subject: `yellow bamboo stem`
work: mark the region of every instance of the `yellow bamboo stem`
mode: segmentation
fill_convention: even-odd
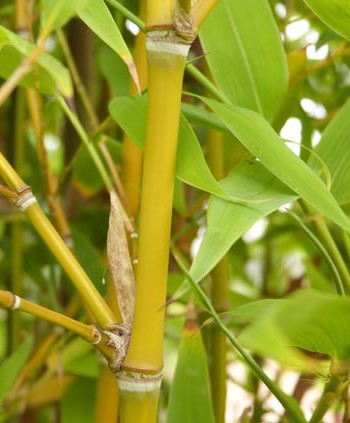
[[[131,216],[135,217],[138,213],[139,209],[141,186],[142,164],[142,153],[139,147],[126,135],[124,135],[123,144],[123,156],[122,160],[123,176],[122,178],[126,195],[128,202],[128,211]],[[146,37],[145,33],[141,32],[136,37],[134,52],[134,59],[139,77],[140,89],[143,90],[147,87],[147,69],[146,46]],[[140,5],[140,16],[142,20],[145,15],[146,0],[141,0]],[[131,81],[130,95],[138,95],[138,89],[135,84]]]
[[[38,155],[44,175],[47,197],[49,206],[54,218],[56,227],[59,233],[66,242],[68,246],[72,245],[72,240],[69,227],[63,208],[62,203],[57,194],[57,184],[50,167],[44,143],[42,111],[42,103],[39,93],[31,89],[27,89],[26,91],[29,110],[31,117],[36,138],[38,151]]]
[[[148,47],[149,73],[149,87],[147,125],[143,176],[139,252],[139,262],[137,268],[137,277],[135,313],[131,342],[127,359],[125,363],[126,367],[146,369],[157,373],[162,367],[163,359],[162,341],[163,337],[164,315],[168,262],[172,205],[178,127],[182,80],[188,46],[185,46],[185,52],[177,51],[179,44],[174,44],[174,51],[169,50],[170,43],[164,42],[159,43],[150,41]],[[155,45],[161,44],[160,51]]]
[[[156,422],[158,398],[163,364],[163,342],[164,318],[169,252],[171,221],[178,128],[183,76],[189,44],[178,40],[173,30],[148,32],[147,43],[148,67],[148,103],[146,137],[144,154],[140,224],[139,260],[136,271],[136,295],[134,321],[128,354],[123,365],[124,370],[118,374],[118,378],[121,402],[121,423],[145,423]],[[155,22],[159,22],[160,17],[156,14]]]
[[[101,364],[97,388],[96,408],[95,413],[95,423],[114,423],[118,422],[119,402],[118,386],[116,377],[105,364]]]
[[[106,327],[111,323],[116,322],[115,316],[101,296],[94,285],[56,231],[36,201],[35,197],[31,193],[30,189],[19,176],[7,161],[4,156],[0,152],[0,174],[8,185],[13,189],[19,193],[28,193],[27,200],[24,196],[20,195],[24,201],[22,205],[18,205],[26,215],[56,258],[73,282],[88,307],[102,327]]]
[[[90,343],[96,342],[100,336],[98,331],[92,326],[84,324],[69,317],[36,304],[33,303],[17,296],[8,291],[0,290],[0,306],[12,310],[17,310],[28,313],[62,327],[75,333]]]
[[[105,328],[108,324],[116,321],[114,315],[93,284],[85,272],[67,247],[62,239],[58,234],[38,204],[34,202],[25,212],[26,215],[61,265],[75,285],[86,304],[100,324]]]
[[[147,3],[146,20],[146,24],[148,28],[162,28],[171,27],[173,22],[173,16],[176,4],[176,0],[148,0]]]
[[[220,0],[198,0],[191,9],[190,12],[190,16],[194,24],[195,29],[197,32],[199,28],[205,19],[209,14],[211,11],[219,1]]]
[[[226,394],[226,385],[227,345],[226,336],[218,326],[212,325],[210,332],[210,369],[211,391],[214,411],[216,423],[225,423]],[[223,312],[229,310],[230,306],[229,297],[229,274],[228,259],[225,255],[211,272],[212,281],[211,288],[211,298],[212,304],[217,312]],[[208,134],[207,151],[208,163],[214,177],[218,180],[223,179],[225,175],[224,168],[223,140],[223,133],[213,130],[209,130]]]

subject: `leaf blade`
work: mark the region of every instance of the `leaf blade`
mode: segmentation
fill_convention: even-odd
[[[134,81],[137,87],[139,87],[139,83],[137,71],[131,54],[121,34],[119,29],[106,5],[103,0],[88,0],[84,8],[78,12],[78,15],[87,26],[103,41],[113,50],[117,53],[127,66],[130,74]]]
[[[243,106],[256,111],[271,121],[279,108],[287,89],[288,80],[286,59],[276,24],[267,1],[263,0],[253,0],[241,1],[221,0],[214,9],[203,24],[200,31],[200,38],[207,56],[207,61],[214,79],[219,87],[230,101],[236,105]],[[219,27],[225,27],[225,37],[221,37],[219,43],[217,37],[217,31]],[[259,28],[259,31],[252,31],[252,28]]]
[[[213,100],[201,97],[202,101],[210,107],[221,120],[225,123],[228,128],[252,154],[259,158],[266,168],[291,189],[307,201],[318,210],[331,220],[348,231],[350,230],[350,222],[341,209],[332,195],[321,180],[303,161],[292,153],[285,145],[269,124],[258,114],[249,110],[234,106],[219,103]]]

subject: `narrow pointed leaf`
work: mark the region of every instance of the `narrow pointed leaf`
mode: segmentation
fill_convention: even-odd
[[[345,204],[350,202],[350,193],[349,189],[350,179],[350,166],[349,168],[350,156],[349,142],[350,134],[350,101],[348,101],[326,128],[323,134],[320,142],[316,147],[315,152],[323,161],[329,170],[331,178],[331,192],[340,204]],[[311,155],[309,161],[310,166],[320,171],[320,175],[322,175],[322,168],[320,168],[320,162],[315,155]]]
[[[336,201],[323,182],[301,159],[294,155],[291,151],[282,141],[265,119],[258,114],[249,110],[234,106],[219,103],[213,100],[201,98],[228,127],[228,128],[252,154],[259,158],[266,168],[291,189],[307,201],[321,213],[334,222],[348,231],[350,230],[350,221],[345,215]]]
[[[176,423],[180,422],[187,423],[193,422],[210,423],[215,423],[210,395],[209,377],[208,373],[206,355],[200,331],[198,325],[191,328],[185,328],[179,350],[179,354],[174,379],[171,386],[167,417],[167,423]]]
[[[305,2],[323,22],[335,31],[342,35],[350,41],[350,4],[348,0],[304,0]]]
[[[242,333],[241,340],[247,347],[278,359],[283,362],[286,357],[280,354],[282,350],[286,351],[292,347],[326,355],[323,359],[344,360],[350,358],[350,327],[348,323],[350,318],[350,298],[342,297],[335,294],[311,290],[302,290],[284,299],[272,300],[268,301],[264,300],[247,304],[233,311],[232,315],[237,319],[247,320],[250,324]],[[273,331],[273,337],[282,349],[276,353],[269,343],[268,337]]]
[[[79,11],[78,15],[87,26],[103,41],[113,50],[117,53],[127,66],[130,74],[134,81],[137,87],[139,87],[138,77],[135,64],[134,63],[130,52],[121,34],[119,29],[110,12],[103,0],[87,0],[85,7]]]
[[[93,423],[94,421],[96,398],[96,380],[91,378],[85,378],[81,377],[76,379],[69,385],[64,394],[61,403],[61,407],[60,411],[62,423]]]
[[[62,26],[69,20],[83,7],[87,0],[58,0],[41,0],[42,20],[42,29],[45,33],[49,33],[58,28]]]
[[[200,37],[212,75],[220,89],[233,104],[246,107],[264,115],[267,120],[272,120],[280,106],[287,89],[288,80],[286,59],[278,30],[267,0],[248,0],[242,1],[220,0],[201,27]],[[218,37],[218,28],[225,28],[225,37]]]
[[[207,216],[207,228],[201,245],[192,265],[190,273],[193,279],[198,281],[204,278],[227,252],[232,245],[257,221],[285,204],[296,200],[297,196],[259,163],[244,162],[236,168],[232,174],[220,183],[227,193],[240,198],[246,198],[246,204],[231,202],[214,196],[210,199]]]
[[[202,150],[192,129],[184,117],[181,115],[180,120],[176,167],[176,176],[182,181],[205,191],[218,195],[225,196],[225,193],[211,173],[205,161]],[[138,98],[126,97],[120,97],[112,100],[109,104],[109,111],[114,119],[137,145],[142,149],[144,145],[146,122],[146,118],[147,96],[137,97]],[[133,119],[129,118],[133,115]]]
[[[35,87],[39,86],[40,91],[45,94],[54,95],[58,92],[67,97],[71,97],[73,93],[72,82],[68,70],[58,60],[46,53],[42,53],[37,59],[38,71],[31,72],[20,81],[20,85]],[[36,47],[35,45],[0,25],[0,75],[3,79],[9,77],[14,70],[20,65],[24,57],[30,57],[33,53]],[[39,85],[37,82],[37,76],[39,80]]]
[[[29,356],[33,343],[33,339],[30,335],[23,343],[22,342],[16,351],[2,362],[0,366],[0,409],[8,392],[14,383],[20,371],[24,365],[26,361]]]

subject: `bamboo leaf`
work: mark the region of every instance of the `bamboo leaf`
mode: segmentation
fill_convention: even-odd
[[[271,127],[260,115],[252,111],[238,107],[219,103],[213,100],[201,98],[228,127],[228,128],[252,154],[259,158],[266,168],[291,189],[307,201],[320,212],[346,230],[350,231],[350,222],[341,209],[334,198],[320,178],[299,158],[293,154]]]
[[[212,175],[205,161],[201,148],[195,135],[192,129],[184,117],[180,116],[179,136],[176,165],[176,176],[182,181],[205,191],[218,195],[225,195],[225,193]],[[109,104],[109,110],[112,117],[122,128],[133,141],[142,149],[144,145],[146,122],[146,118],[147,96],[137,97],[138,98],[126,97],[119,97],[112,100]],[[130,116],[135,117],[130,120]]]
[[[47,34],[62,26],[69,20],[83,7],[87,0],[59,0],[61,1],[53,0],[41,0],[42,20],[42,31]]]
[[[20,81],[20,85],[28,86],[34,88],[38,87],[43,94],[54,95],[58,92],[67,97],[71,97],[73,93],[72,82],[68,70],[58,60],[46,53],[42,53],[37,59],[38,69],[29,73]],[[0,75],[3,79],[9,77],[14,70],[20,65],[24,57],[30,57],[36,48],[34,44],[26,40],[0,25]]]
[[[350,178],[350,170],[349,166],[350,156],[349,142],[350,132],[350,128],[349,124],[350,118],[350,101],[348,101],[332,120],[323,133],[320,143],[316,147],[315,152],[323,161],[326,165],[331,175],[331,192],[340,204],[345,204],[350,202],[350,194],[349,190]],[[322,175],[322,169],[320,169],[320,162],[315,155],[311,155],[309,161],[310,167],[318,169]]]
[[[195,323],[191,322],[194,326],[185,328],[180,345],[178,359],[174,378],[171,387],[167,417],[167,423],[189,422],[215,423],[210,395],[209,378],[207,366],[206,355],[199,327]]]
[[[246,320],[250,323],[242,333],[241,338],[242,343],[258,352],[285,362],[285,353],[289,350],[289,355],[297,352],[290,347],[299,348],[311,352],[323,354],[334,360],[344,360],[350,358],[350,328],[348,324],[350,316],[350,299],[333,294],[317,291],[311,289],[298,291],[285,299],[271,300],[264,300],[250,303],[236,309],[232,313],[233,317],[242,321]],[[272,338],[279,346],[278,352],[269,344]],[[329,364],[326,356],[323,365]],[[303,357],[303,361],[307,361],[307,357]],[[309,370],[317,368],[309,367]]]
[[[279,33],[267,0],[249,0],[243,1],[221,0],[202,25],[200,32],[200,37],[212,75],[218,86],[226,96],[233,104],[251,109],[265,116],[270,122],[276,114],[287,91],[288,78],[286,60]],[[225,28],[225,37],[218,37],[218,28]]]
[[[14,383],[20,371],[24,365],[29,355],[32,348],[33,342],[33,336],[28,336],[24,342],[20,344],[16,351],[2,362],[0,366],[0,409],[8,392]]]
[[[244,162],[237,167],[221,184],[225,191],[236,197],[246,198],[247,204],[232,202],[212,196],[209,202],[207,217],[207,228],[199,250],[192,265],[190,273],[193,279],[198,281],[204,278],[227,252],[234,243],[257,221],[285,204],[296,200],[297,196],[259,163]]]
[[[103,0],[88,0],[84,8],[78,12],[79,16],[86,25],[103,41],[113,50],[117,53],[127,66],[130,74],[134,81],[137,87],[139,87],[138,77],[136,68],[130,52],[121,34],[119,29],[110,12]]]
[[[95,281],[95,285],[101,290],[102,280],[105,270],[102,263],[101,257],[99,252],[93,244],[92,240],[84,233],[83,229],[79,229],[71,224],[71,231],[74,243],[74,250],[77,258],[92,281]]]
[[[70,384],[64,394],[61,404],[61,423],[93,423],[94,421],[96,397],[96,380],[88,378],[78,378]]]
[[[324,23],[337,32],[349,40],[350,40],[350,4],[348,0],[304,0],[305,2]]]

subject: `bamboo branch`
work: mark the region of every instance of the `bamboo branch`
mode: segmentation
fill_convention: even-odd
[[[196,29],[197,33],[201,25],[206,18],[219,1],[220,0],[198,0],[191,9],[190,12],[190,16],[193,21],[195,29]]]

